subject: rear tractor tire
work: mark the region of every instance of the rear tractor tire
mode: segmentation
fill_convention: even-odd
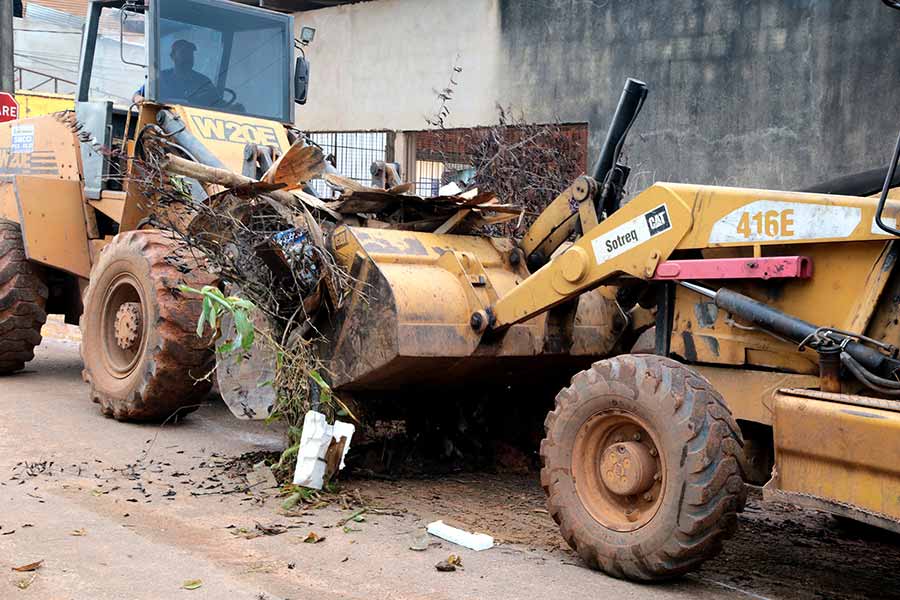
[[[26,363],[34,358],[34,348],[41,343],[41,329],[46,320],[45,306],[48,295],[48,289],[43,280],[41,268],[27,259],[19,224],[0,218],[0,375],[9,374],[23,369]]]
[[[91,271],[90,284],[85,294],[83,314],[81,320],[82,339],[81,352],[84,365],[84,379],[91,385],[91,396],[105,416],[132,421],[158,421],[185,414],[197,408],[209,391],[211,384],[209,374],[215,361],[209,338],[197,337],[196,328],[202,308],[202,299],[182,293],[177,287],[182,284],[197,288],[215,283],[213,278],[182,244],[157,231],[139,230],[117,235],[101,252]]]
[[[558,393],[555,410],[545,419],[546,436],[541,446],[541,480],[548,497],[549,512],[560,526],[563,537],[588,565],[616,577],[642,581],[670,579],[694,569],[721,550],[722,542],[736,530],[737,512],[742,511],[747,493],[742,479],[743,443],[738,427],[720,395],[702,376],[671,359],[650,355],[625,355],[599,362],[574,377],[570,386]]]

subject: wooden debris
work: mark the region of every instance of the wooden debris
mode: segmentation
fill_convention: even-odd
[[[264,175],[260,181],[272,184],[283,184],[289,189],[294,189],[319,176],[326,170],[323,152],[317,146],[305,146],[300,141],[291,146],[285,154],[280,157]]]
[[[323,213],[336,222],[352,226],[364,221],[374,227],[439,233],[467,233],[516,219],[521,219],[523,212],[520,207],[500,203],[494,194],[473,189],[457,195],[426,198],[413,194],[416,186],[412,183],[397,184],[386,190],[370,187],[352,179],[332,173],[322,174],[325,166],[321,151],[313,146],[294,145],[266,174],[261,182],[225,169],[211,167],[168,154],[163,162],[163,167],[169,172],[229,188],[228,195],[239,198],[262,197],[290,208],[298,207]],[[301,184],[319,175],[330,185],[343,191],[338,199],[328,202],[299,189]]]
[[[441,234],[451,233],[455,227],[457,227],[473,210],[465,208],[467,209],[461,209],[435,230],[434,233]]]

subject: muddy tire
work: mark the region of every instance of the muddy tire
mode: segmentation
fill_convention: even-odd
[[[27,362],[34,358],[34,348],[41,343],[41,328],[46,320],[45,306],[49,291],[43,280],[41,268],[27,260],[19,224],[0,218],[0,376],[22,370]]]
[[[177,289],[182,283],[197,288],[214,283],[214,278],[204,270],[184,247],[160,232],[141,230],[118,235],[102,251],[91,272],[90,284],[84,297],[84,312],[81,319],[83,375],[91,387],[91,398],[100,405],[102,414],[119,420],[158,421],[185,414],[197,408],[212,386],[206,377],[215,362],[208,338],[202,339],[195,333],[203,303],[196,297],[183,294]]]
[[[541,445],[541,482],[548,496],[548,510],[560,527],[563,537],[589,566],[616,577],[644,581],[672,578],[692,570],[719,552],[723,541],[733,533],[746,497],[741,468],[742,439],[738,428],[722,398],[702,376],[673,360],[651,355],[626,355],[596,363],[573,378],[571,385],[557,395],[555,408],[545,420],[546,436]]]

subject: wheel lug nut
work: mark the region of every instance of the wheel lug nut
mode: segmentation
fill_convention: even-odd
[[[657,450],[655,448],[651,448],[649,452],[651,456],[656,457],[658,454]]]
[[[641,439],[641,435],[638,431],[638,433],[635,433],[633,437],[634,441],[640,441]]]
[[[652,501],[653,499],[653,498],[652,494],[648,492],[643,497],[645,501]]]
[[[653,477],[654,481],[659,481],[661,477],[659,472],[656,472]]]

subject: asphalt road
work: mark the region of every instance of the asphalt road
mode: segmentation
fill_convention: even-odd
[[[0,379],[0,400],[4,409],[0,427],[0,598],[79,600],[184,598],[273,599],[533,599],[555,598],[672,599],[677,598],[850,599],[900,597],[900,537],[847,527],[820,513],[751,499],[736,537],[727,543],[725,552],[686,579],[662,585],[634,585],[584,568],[572,552],[560,549],[561,538],[541,507],[544,498],[530,475],[507,479],[487,474],[438,479],[395,481],[344,478],[345,495],[361,492],[374,509],[362,522],[338,523],[354,511],[338,501],[291,515],[281,514],[277,490],[258,487],[249,492],[232,458],[253,452],[281,450],[283,434],[262,424],[234,420],[221,402],[211,401],[178,425],[127,425],[101,417],[81,380],[76,334],[68,340],[46,339],[26,372]],[[479,554],[445,542],[418,553],[408,548],[430,520],[451,516],[511,540]],[[433,566],[451,553],[460,555],[465,569],[452,573],[437,572]],[[252,537],[257,523],[286,529],[280,535]],[[37,571],[19,573],[11,568],[43,560]],[[320,543],[303,543],[310,531],[326,539]],[[184,589],[187,581],[200,581],[195,590]]]
[[[0,400],[4,408],[0,436],[0,598],[91,599],[227,598],[231,599],[372,598],[490,598],[494,600],[554,597],[644,599],[747,597],[712,583],[690,580],[664,586],[642,586],[612,579],[579,566],[570,554],[510,544],[477,553],[446,544],[418,553],[408,547],[426,522],[420,514],[372,515],[346,532],[334,524],[348,513],[339,507],[328,507],[289,518],[277,513],[279,500],[258,494],[220,493],[236,487],[218,468],[227,458],[251,451],[280,449],[281,436],[263,425],[236,421],[219,402],[204,407],[178,426],[126,425],[102,417],[88,399],[75,342],[46,340],[26,372],[0,379]],[[252,530],[256,523],[292,526],[285,534],[247,539],[237,534],[241,528]],[[464,571],[438,573],[433,566],[451,553],[462,555]],[[11,568],[42,560],[39,570],[22,573]],[[301,542],[311,530],[327,539],[315,545]],[[196,590],[183,589],[188,580],[202,581]]]

